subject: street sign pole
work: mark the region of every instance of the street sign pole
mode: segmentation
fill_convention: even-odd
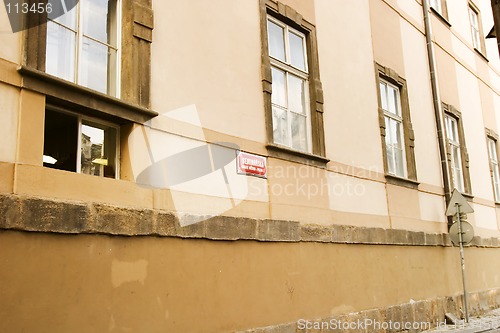
[[[468,300],[468,296],[466,286],[465,262],[464,254],[463,239],[462,227],[462,223],[460,215],[460,203],[455,203],[457,219],[458,226],[459,242],[461,262],[462,277],[463,283],[464,296],[465,318],[466,323],[470,322],[469,321]]]

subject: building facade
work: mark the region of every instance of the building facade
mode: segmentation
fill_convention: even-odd
[[[475,211],[466,216],[476,235],[465,251],[471,313],[477,313],[500,306],[500,179],[499,164],[500,58],[494,34],[492,6],[487,0],[348,0],[216,0],[210,1],[82,0],[65,3],[63,12],[49,2],[20,14],[26,28],[14,33],[14,16],[23,8],[6,1],[0,12],[0,133],[4,133],[0,153],[0,332],[19,332],[312,332],[322,323],[350,324],[367,319],[381,327],[348,327],[354,332],[409,331],[404,323],[440,323],[446,311],[461,315],[464,311],[459,255],[447,232],[453,220],[444,214],[452,191],[457,188]]]

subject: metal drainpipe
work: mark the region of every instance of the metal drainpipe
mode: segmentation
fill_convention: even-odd
[[[438,80],[437,76],[434,46],[432,42],[432,33],[430,21],[428,0],[422,0],[425,29],[425,34],[428,54],[430,74],[433,97],[433,101],[437,130],[442,172],[446,204],[448,204],[451,196],[450,177],[448,166],[447,153],[447,142],[444,127],[444,117],[439,90]]]

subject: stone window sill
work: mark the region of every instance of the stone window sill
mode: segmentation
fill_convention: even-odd
[[[326,167],[326,164],[330,161],[325,157],[305,152],[295,150],[276,144],[268,144],[266,147],[268,151],[270,157],[273,157],[291,161],[303,164],[317,166],[322,167]]]
[[[78,112],[92,116],[98,116],[104,119],[119,123],[135,122],[142,123],[158,115],[158,113],[151,110],[93,90],[53,76],[41,71],[24,66],[21,66],[18,70],[23,77],[23,87],[46,95],[47,104],[53,104],[71,109],[75,109]]]
[[[444,24],[449,28],[451,27],[451,24],[446,17],[445,17],[440,13],[434,9],[435,8],[430,7],[432,13]]]
[[[418,187],[420,183],[414,180],[408,179],[389,174],[385,174],[385,176],[387,183],[394,185],[406,187],[412,189],[418,189]]]

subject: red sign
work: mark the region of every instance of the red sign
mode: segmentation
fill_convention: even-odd
[[[237,162],[237,173],[247,175],[259,177],[263,178],[267,178],[267,172],[266,157],[238,151],[236,160]]]

